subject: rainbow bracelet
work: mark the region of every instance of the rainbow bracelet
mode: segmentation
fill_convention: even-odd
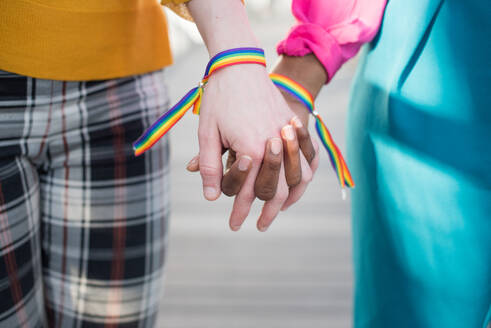
[[[257,48],[237,48],[224,51],[217,54],[210,60],[206,68],[203,78],[197,87],[192,89],[175,105],[163,115],[154,123],[134,142],[133,147],[137,157],[149,149],[173,127],[184,115],[193,106],[193,113],[199,115],[202,96],[204,87],[213,73],[225,67],[240,64],[258,64],[266,66],[264,50]],[[313,97],[304,87],[287,77],[279,74],[270,74],[270,77],[275,85],[293,96],[306,106],[309,111],[316,119],[316,129],[321,140],[328,153],[332,166],[336,172],[342,189],[346,186],[350,188],[354,187],[354,182],[340,150],[334,142],[326,126],[319,115],[315,110]]]
[[[192,89],[175,105],[147,129],[144,132],[133,144],[133,148],[137,157],[149,149],[173,127],[184,115],[193,106],[193,113],[199,115],[202,96],[204,87],[213,73],[223,68],[234,65],[241,64],[258,64],[266,66],[264,50],[259,48],[236,48],[221,52],[214,56],[209,62],[206,68],[203,78],[197,87]]]
[[[270,77],[274,84],[279,88],[287,92],[307,107],[310,113],[315,117],[316,123],[316,130],[323,145],[327,151],[333,168],[337,174],[339,182],[342,188],[346,186],[350,188],[354,188],[354,182],[340,150],[334,142],[332,137],[327,127],[315,109],[313,95],[301,85],[295,81],[283,75],[272,73]]]

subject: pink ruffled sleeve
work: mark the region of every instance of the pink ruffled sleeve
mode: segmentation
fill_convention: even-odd
[[[310,53],[314,54],[324,66],[330,80],[342,64],[355,55],[363,44],[370,41],[377,34],[387,0],[292,0],[292,11],[298,22],[290,31],[288,37],[277,45],[277,53],[292,56],[303,56]]]

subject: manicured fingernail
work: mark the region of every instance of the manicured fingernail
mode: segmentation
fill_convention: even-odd
[[[281,131],[284,138],[288,140],[293,140],[295,136],[293,128],[291,125],[286,125],[288,126],[283,127]]]
[[[282,144],[281,139],[277,138],[273,138],[272,140],[271,138],[271,147],[270,149],[272,154],[276,155],[280,154],[282,148]]]
[[[217,196],[217,189],[216,189],[212,187],[204,187],[204,195],[206,199],[211,200],[216,198]]]
[[[303,127],[303,125],[299,118],[296,115],[292,120],[293,125],[297,128],[299,128]]]
[[[247,171],[249,168],[252,161],[252,159],[248,156],[243,156],[239,159],[238,168],[241,171]]]
[[[240,230],[241,226],[240,225],[238,226],[231,226],[231,230],[233,231],[237,231]]]

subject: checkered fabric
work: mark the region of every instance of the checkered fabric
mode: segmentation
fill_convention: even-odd
[[[113,80],[90,82],[69,82],[35,79],[0,71],[0,327],[154,327],[161,291],[161,282],[166,244],[167,219],[169,212],[168,183],[168,141],[164,139],[150,151],[138,158],[134,158],[131,144],[144,129],[167,109],[168,97],[163,80],[163,71]]]

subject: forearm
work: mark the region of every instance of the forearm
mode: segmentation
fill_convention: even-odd
[[[303,56],[307,54],[314,54],[327,72],[330,80],[344,63],[355,55],[363,44],[372,40],[378,30],[384,11],[386,0],[292,0],[292,11],[297,20],[297,24],[288,32],[288,37],[280,42],[277,48],[278,54],[293,56]]]
[[[221,51],[232,48],[241,47],[258,47],[258,42],[253,33],[248,20],[247,13],[244,6],[240,0],[193,0],[187,3],[189,10],[194,20],[205,43],[211,57]]]
[[[278,61],[273,69],[273,73],[284,75],[299,83],[309,91],[315,99],[322,87],[328,79],[327,73],[319,60],[312,53],[304,56],[291,56],[281,55]],[[309,113],[305,106],[286,92],[282,92],[288,101],[289,104],[296,104],[289,107],[297,114],[305,125],[308,121]]]

